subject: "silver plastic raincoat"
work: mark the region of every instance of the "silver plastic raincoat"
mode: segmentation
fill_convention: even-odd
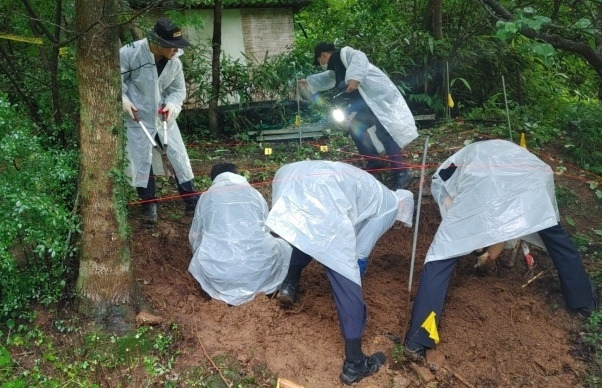
[[[186,95],[186,90],[181,61],[178,57],[183,53],[181,49],[172,59],[168,61],[160,76],[158,76],[154,58],[146,38],[124,46],[120,50],[120,61],[122,80],[122,91],[137,108],[139,116],[153,138],[158,131],[162,143],[164,143],[161,118],[158,111],[163,104],[171,103],[175,106],[176,110],[167,124],[167,155],[173,167],[179,182],[188,182],[194,177],[185,146],[180,133],[176,120]],[[126,171],[134,187],[147,187],[153,152],[153,147],[138,124],[127,115],[124,115],[127,131],[126,153],[130,163]]]
[[[277,290],[287,273],[292,248],[285,240],[272,236],[264,225],[268,212],[267,203],[260,193],[250,185],[244,177],[228,172],[217,175],[210,189],[202,194],[196,208],[189,235],[189,239],[194,255],[189,266],[189,271],[210,296],[232,305],[238,305],[251,300],[259,293],[271,293]]]
[[[418,137],[415,121],[412,114],[399,90],[382,70],[370,63],[364,53],[349,47],[345,47],[340,50],[340,57],[346,69],[345,81],[347,84],[350,79],[358,80],[359,84],[358,90],[363,98],[380,122],[399,146],[403,147]],[[311,93],[327,90],[335,87],[335,73],[332,69],[306,77]]]
[[[474,250],[497,243],[519,238],[543,246],[540,237],[534,233],[558,224],[559,216],[554,187],[553,172],[549,166],[525,149],[513,143],[502,140],[491,140],[473,143],[463,148],[445,161],[437,170],[432,179],[431,191],[440,208],[442,220],[427,254],[425,262],[446,259],[464,255]]]
[[[356,167],[341,162],[319,161],[301,161],[283,166],[277,171],[273,181],[272,208],[266,221],[266,225],[285,240],[321,263],[354,282],[361,285],[358,259],[368,257],[377,241],[393,224],[396,219],[408,226],[412,224],[414,201],[412,193],[406,190],[391,191],[368,173]]]

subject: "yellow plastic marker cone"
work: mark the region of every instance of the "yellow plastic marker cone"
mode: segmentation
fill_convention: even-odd
[[[264,155],[271,155],[272,153],[272,149],[267,147],[265,148],[264,149]]]
[[[519,145],[524,148],[527,149],[525,134],[523,133],[521,133]]]
[[[435,314],[433,310],[425,320],[421,326],[423,328],[429,333],[429,338],[433,339],[436,344],[440,342],[439,338],[435,319],[436,314]]]
[[[295,125],[298,126],[301,124],[300,116],[298,115],[296,115],[295,121]]]
[[[456,105],[455,104],[452,98],[451,94],[448,93],[448,102],[447,100],[448,107],[452,108]]]

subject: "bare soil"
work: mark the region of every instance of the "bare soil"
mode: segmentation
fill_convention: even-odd
[[[387,365],[378,373],[357,383],[357,387],[395,387],[424,386],[436,380],[439,387],[475,386],[480,387],[560,387],[583,386],[590,355],[581,341],[581,320],[565,309],[562,294],[549,258],[541,251],[533,251],[536,262],[535,274],[544,271],[543,275],[531,282],[522,258],[514,268],[509,266],[511,251],[505,251],[494,271],[486,276],[477,276],[474,271],[475,257],[459,260],[448,295],[439,330],[441,341],[435,350],[429,352],[426,365],[416,365],[395,356],[395,341],[403,337],[408,319],[411,300],[415,294],[423,259],[440,221],[437,206],[429,195],[428,185],[423,196],[412,288],[407,291],[411,265],[413,228],[393,228],[380,239],[373,252],[363,288],[368,310],[368,318],[363,344],[364,353],[383,351],[388,355]],[[343,342],[329,284],[321,266],[314,262],[304,271],[301,283],[302,297],[297,307],[285,310],[270,296],[261,295],[249,303],[236,307],[209,298],[187,271],[192,255],[187,239],[191,218],[184,216],[182,202],[172,201],[160,205],[158,225],[150,229],[142,224],[139,209],[132,209],[133,253],[136,276],[156,314],[164,318],[166,323],[177,323],[183,333],[175,371],[183,371],[218,355],[229,354],[248,367],[264,365],[277,376],[307,387],[338,387],[343,358]],[[556,184],[568,186],[581,206],[566,205],[574,224],[567,227],[572,232],[589,234],[592,228],[600,229],[601,211],[586,181],[599,178],[589,176],[573,166],[566,167]],[[432,142],[427,163],[429,171],[462,146],[465,139],[474,135],[472,131],[439,136]],[[227,153],[210,162],[195,161],[193,167],[197,176],[206,175],[216,161],[235,161],[241,170],[257,171],[257,160],[268,162],[259,148],[255,153]],[[406,149],[407,157],[418,175],[424,139],[424,134]],[[266,168],[263,181],[255,181],[270,204],[269,182],[276,168]],[[538,156],[556,168],[560,158],[548,158],[543,151]],[[586,267],[600,262],[585,254]],[[195,150],[202,155],[211,152],[207,147]],[[416,181],[412,191],[419,192]]]

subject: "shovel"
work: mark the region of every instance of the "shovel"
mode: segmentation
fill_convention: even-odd
[[[139,125],[154,148],[161,156],[162,165],[163,169],[165,175],[168,179],[174,177],[173,169],[164,149],[164,147],[161,147],[152,137],[144,124],[140,119],[137,112],[133,110],[134,117],[134,121],[136,121]],[[164,131],[166,131],[166,125],[164,121]],[[163,139],[166,139],[165,135]]]

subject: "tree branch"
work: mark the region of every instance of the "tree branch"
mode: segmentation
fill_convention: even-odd
[[[582,57],[596,72],[602,78],[602,54],[596,52],[595,48],[586,43],[565,38],[558,35],[541,32],[528,28],[520,28],[518,32],[522,35],[531,39],[545,41],[557,49],[573,53]],[[493,11],[500,20],[511,21],[515,19],[513,14],[496,0],[479,0],[484,7]]]

